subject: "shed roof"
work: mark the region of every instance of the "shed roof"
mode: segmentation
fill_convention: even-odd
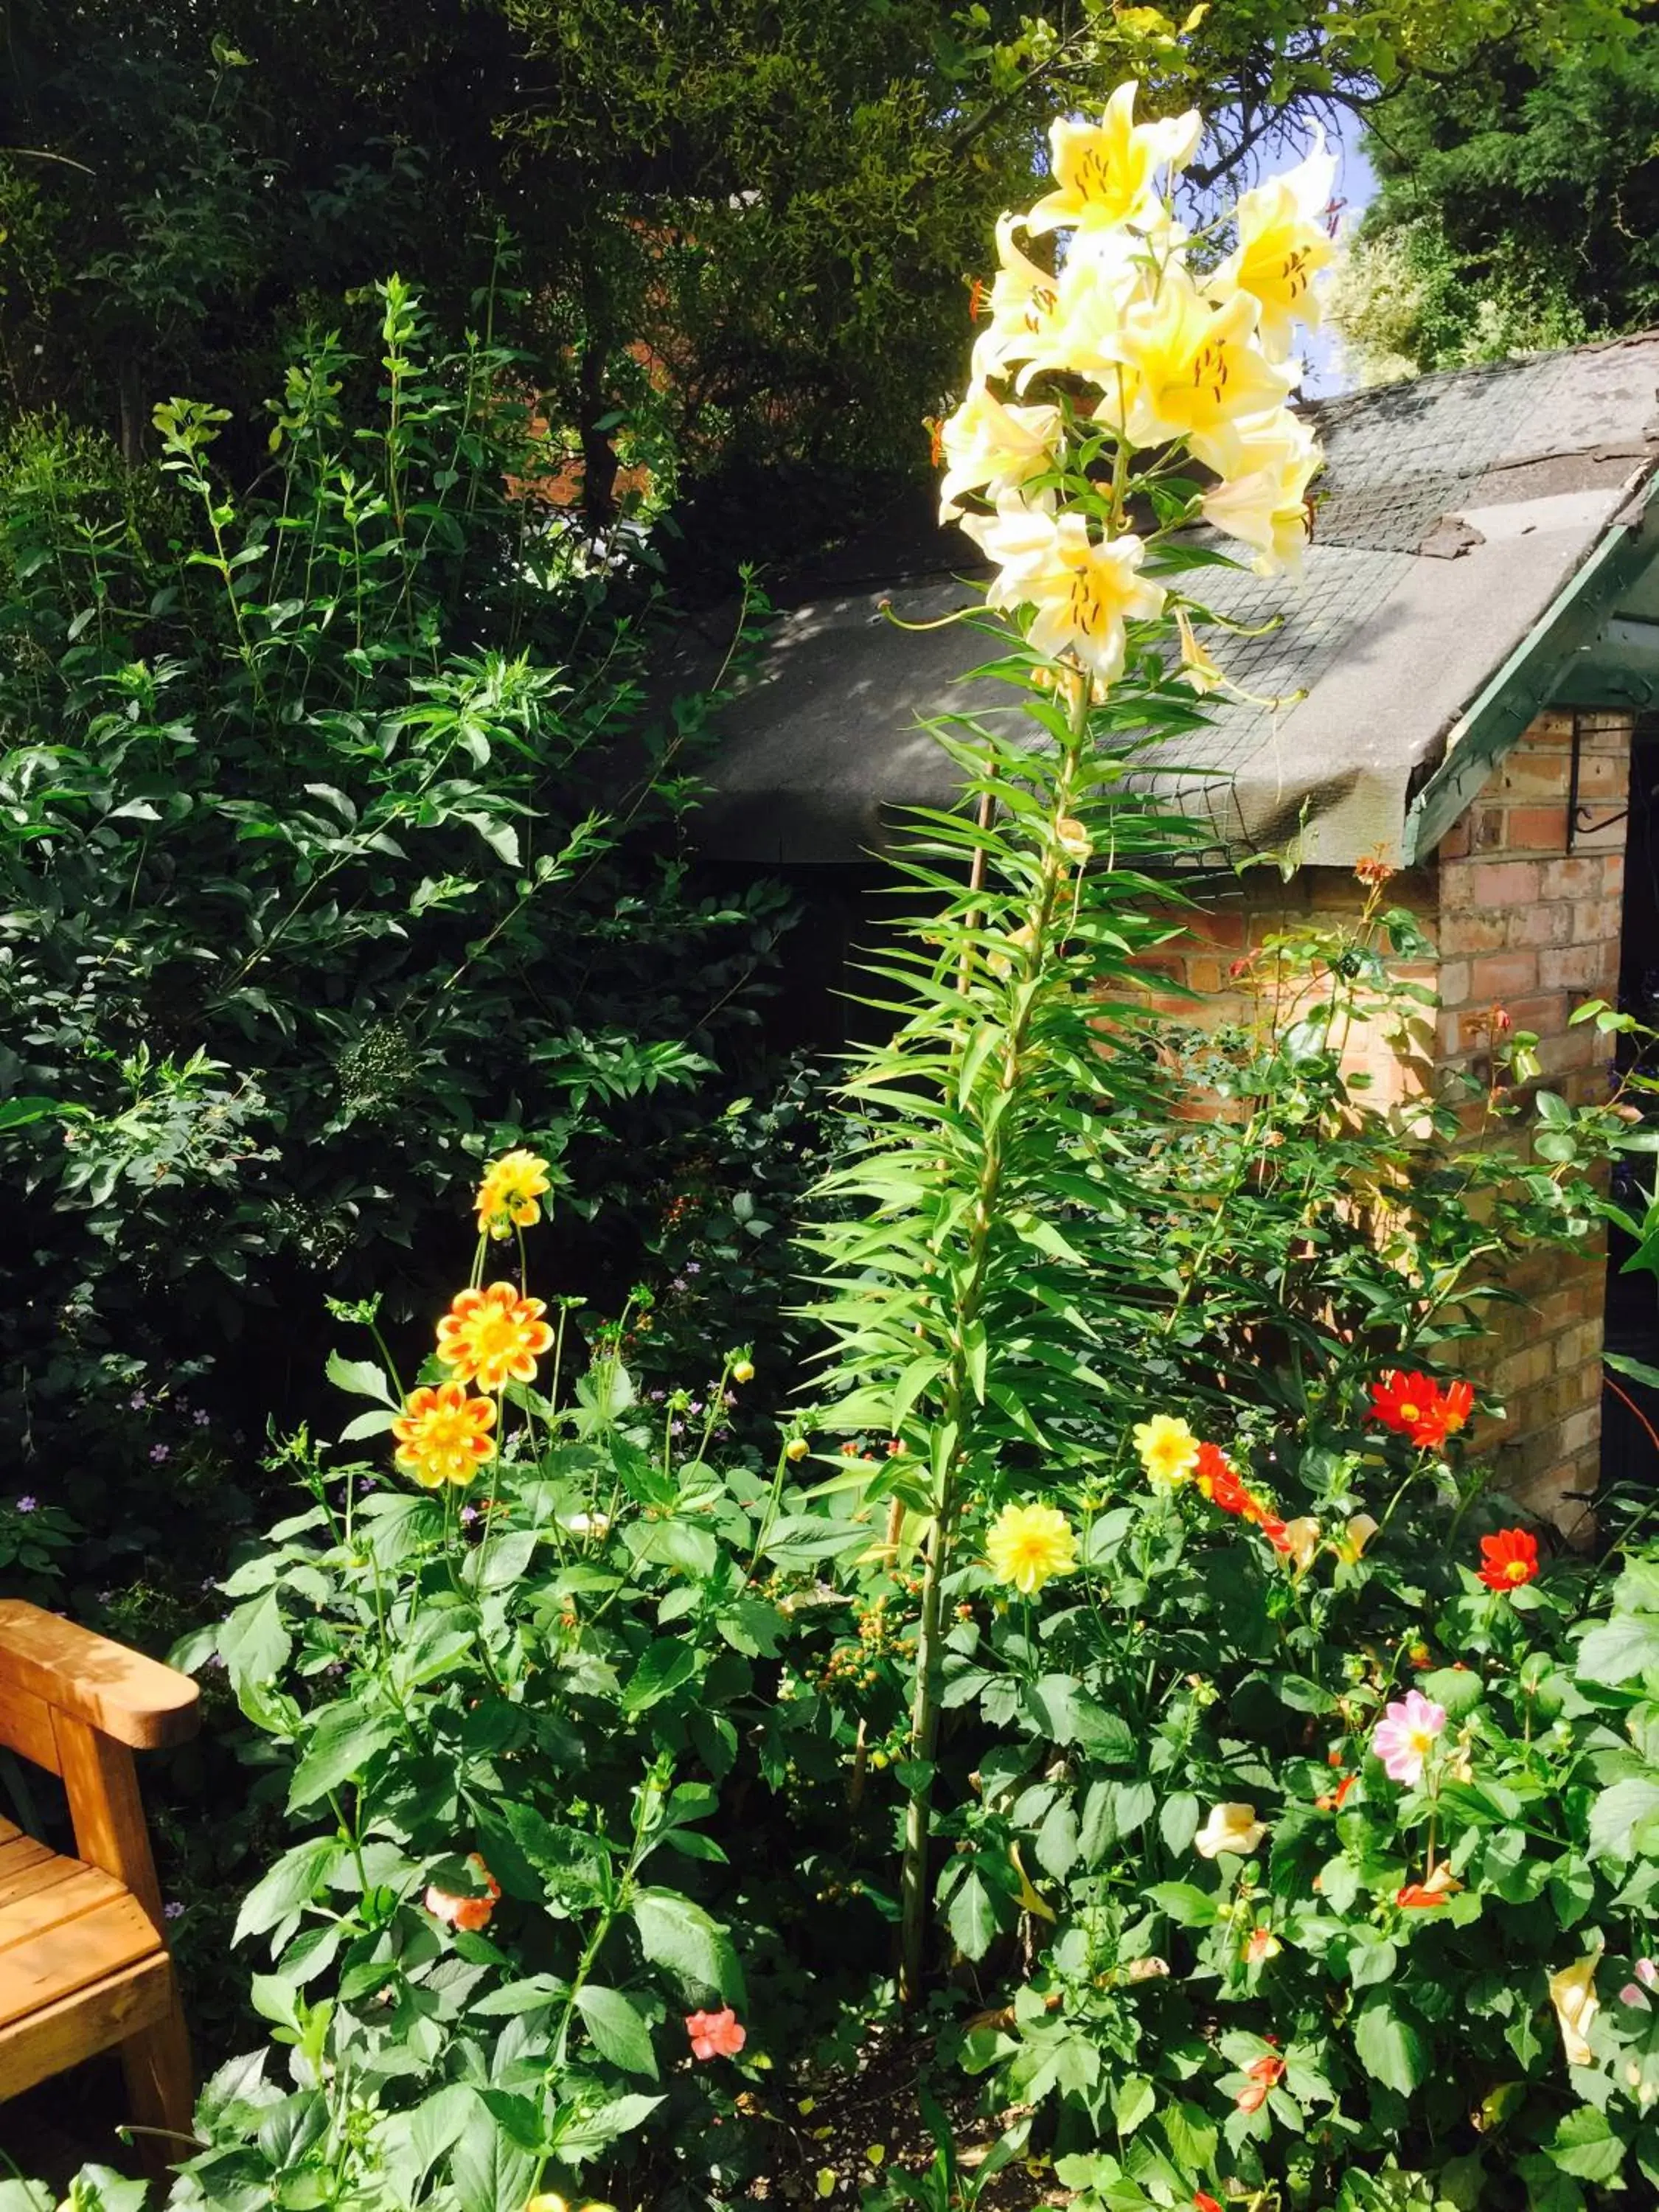
[[[1659,332],[1389,386],[1310,406],[1328,456],[1304,582],[1221,569],[1196,572],[1196,595],[1258,637],[1211,633],[1210,646],[1237,684],[1279,708],[1212,699],[1211,726],[1161,763],[1158,778],[1235,849],[1297,848],[1304,862],[1347,866],[1371,850],[1412,859],[1437,839],[1538,708],[1575,682],[1579,704],[1620,695],[1619,666],[1650,648],[1659,686],[1659,593],[1642,582],[1659,536],[1659,510],[1645,531],[1647,492],[1659,457]],[[783,611],[757,669],[725,714],[700,841],[714,854],[766,863],[849,860],[884,845],[896,809],[954,803],[956,771],[918,723],[955,708],[1008,713],[1007,689],[963,681],[987,651],[984,635],[958,623],[915,634],[886,620],[884,602],[907,623],[929,622],[974,602],[977,555],[957,531],[940,531],[917,513],[802,571],[778,597]]]

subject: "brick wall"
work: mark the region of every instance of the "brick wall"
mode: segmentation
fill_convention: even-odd
[[[1437,1028],[1425,1023],[1409,1038],[1360,1034],[1350,1041],[1348,1065],[1372,1078],[1368,1095],[1380,1103],[1407,1103],[1431,1077],[1431,1063],[1482,1073],[1495,1012],[1537,1036],[1545,1085],[1583,1099],[1604,1081],[1607,1047],[1591,1024],[1571,1030],[1569,1016],[1584,999],[1617,994],[1626,823],[1599,824],[1625,807],[1632,726],[1629,716],[1580,716],[1579,800],[1592,819],[1567,845],[1572,716],[1552,712],[1539,717],[1438,848],[1433,865],[1403,873],[1389,884],[1388,902],[1413,910],[1438,955],[1409,973],[1435,987],[1439,1002]],[[1527,1302],[1522,1308],[1489,1308],[1489,1334],[1469,1364],[1507,1407],[1474,1442],[1496,1452],[1498,1481],[1522,1504],[1571,1528],[1583,1514],[1564,1493],[1593,1490],[1598,1475],[1604,1254],[1601,1240],[1570,1255],[1555,1249],[1523,1262],[1509,1285]],[[1168,1012],[1205,1021],[1249,1020],[1289,1011],[1267,1002],[1248,957],[1270,934],[1353,919],[1366,894],[1349,874],[1308,868],[1285,881],[1267,868],[1249,872],[1237,896],[1221,901],[1147,967],[1200,996],[1155,998]]]

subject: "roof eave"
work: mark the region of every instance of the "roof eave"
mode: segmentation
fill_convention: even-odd
[[[1592,648],[1620,601],[1655,556],[1659,513],[1659,475],[1654,475],[1628,501],[1601,541],[1449,731],[1440,764],[1419,790],[1407,810],[1401,841],[1403,862],[1413,866],[1425,860],[1478,795],[1496,764],[1517,742],[1543,706],[1556,697],[1580,658]]]

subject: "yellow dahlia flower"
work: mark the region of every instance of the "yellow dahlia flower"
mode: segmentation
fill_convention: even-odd
[[[537,1359],[553,1345],[553,1331],[541,1318],[546,1310],[544,1301],[522,1297],[509,1282],[497,1282],[484,1288],[469,1288],[458,1294],[437,1327],[437,1356],[461,1383],[475,1381],[481,1391],[495,1392],[511,1379],[527,1383],[534,1379]]]
[[[1132,1437],[1148,1479],[1156,1485],[1176,1488],[1188,1479],[1198,1460],[1200,1442],[1184,1419],[1161,1413],[1133,1427]]]
[[[994,1577],[1029,1597],[1036,1594],[1049,1580],[1071,1571],[1078,1563],[1074,1534],[1065,1516],[1053,1507],[1038,1504],[1022,1506],[1006,1505],[987,1534],[986,1552]]]
[[[446,1482],[465,1485],[494,1454],[495,1446],[489,1433],[496,1420],[496,1407],[489,1399],[469,1395],[458,1382],[417,1389],[406,1399],[402,1413],[392,1423],[397,1443],[394,1459],[422,1486],[434,1490]]]
[[[515,1149],[491,1164],[483,1173],[474,1202],[481,1233],[504,1241],[515,1227],[530,1227],[541,1218],[541,1209],[536,1201],[550,1189],[547,1160],[524,1149]]]

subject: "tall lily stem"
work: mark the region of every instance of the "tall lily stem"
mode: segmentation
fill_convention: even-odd
[[[909,1780],[900,1881],[901,1924],[899,1985],[901,2002],[913,2006],[921,1997],[929,1899],[928,1862],[932,1821],[932,1771],[938,1735],[942,1686],[944,1590],[963,1497],[964,1471],[975,1460],[970,1346],[988,1293],[997,1203],[1013,1123],[1008,1109],[1028,1069],[1032,1020],[1045,985],[1055,935],[1066,923],[1068,872],[1056,825],[1073,812],[1078,770],[1086,738],[1090,690],[1087,672],[1079,672],[1077,695],[1054,791],[1045,852],[1030,915],[998,1076],[988,1109],[980,1109],[981,1163],[969,1237],[966,1268],[957,1296],[934,1435],[943,1443],[935,1462],[936,1506],[926,1541],[908,1746]],[[974,1025],[963,1024],[957,1066],[973,1046]]]

